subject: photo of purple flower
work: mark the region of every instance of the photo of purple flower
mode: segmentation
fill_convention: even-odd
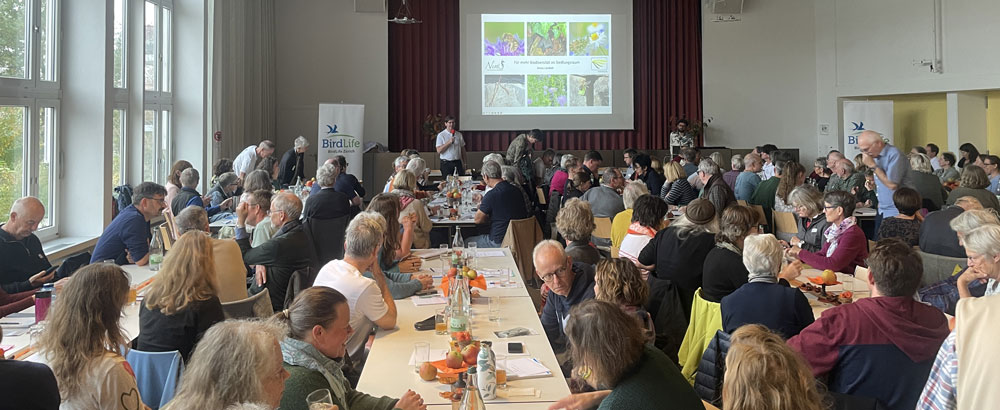
[[[484,56],[525,56],[525,43],[522,38],[524,31],[524,23],[514,22],[491,22],[483,24]]]
[[[565,106],[568,104],[567,93],[567,75],[527,75],[527,106],[534,107],[548,107]]]

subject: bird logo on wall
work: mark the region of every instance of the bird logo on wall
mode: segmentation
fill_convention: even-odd
[[[852,131],[863,131],[865,130],[863,121],[859,122],[852,122],[853,127]]]
[[[336,134],[337,132],[337,128],[338,128],[337,124],[332,125],[334,126],[327,125],[328,129],[328,134]]]

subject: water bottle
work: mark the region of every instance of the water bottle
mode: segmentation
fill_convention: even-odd
[[[468,376],[467,386],[463,395],[459,410],[485,410],[483,399],[476,385],[477,378],[476,369],[475,367],[470,367],[467,372]]]
[[[47,312],[51,304],[52,289],[43,287],[35,292],[35,319],[36,323],[46,320]]]
[[[482,341],[480,350],[477,360],[477,385],[482,398],[488,400],[496,399],[496,389],[497,385],[496,376],[495,357],[492,348],[492,342],[488,341]]]
[[[149,269],[152,271],[158,271],[163,259],[163,253],[162,240],[160,236],[160,231],[157,229],[150,244],[149,251]]]

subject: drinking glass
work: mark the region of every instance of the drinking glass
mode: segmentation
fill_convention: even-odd
[[[494,296],[489,298],[489,313],[488,320],[494,322],[499,322],[500,318],[500,310],[502,302],[500,297]]]
[[[318,389],[309,394],[306,398],[306,400],[309,410],[325,410],[332,409],[334,405],[332,401],[331,393],[329,389]]]
[[[127,304],[130,305],[134,304],[137,300],[137,296],[138,288],[136,284],[130,284],[129,289],[129,291],[127,299]]]
[[[450,253],[448,244],[440,244],[439,249],[447,251],[440,255],[439,257],[441,261],[442,266],[441,267],[442,271],[442,275],[446,275],[450,267]]]
[[[468,258],[469,264],[472,269],[477,269],[476,261],[478,257],[477,250],[478,252],[478,243],[474,241],[470,241],[467,245]]]
[[[448,334],[447,323],[447,314],[446,309],[439,309],[435,314],[435,333],[439,335],[444,335]]]
[[[495,354],[496,376],[497,389],[507,389],[507,373],[506,375],[507,367],[507,356],[503,354]]]
[[[422,364],[429,361],[430,349],[430,344],[427,342],[415,342],[414,345],[414,371],[418,373]]]

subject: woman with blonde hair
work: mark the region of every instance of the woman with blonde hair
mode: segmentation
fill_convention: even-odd
[[[668,402],[671,409],[704,409],[702,402],[671,360],[660,350],[647,345],[640,323],[615,304],[599,300],[589,300],[572,307],[566,326],[566,334],[569,341],[570,353],[574,367],[573,374],[595,389],[610,391],[597,408],[601,410],[619,409],[642,410],[662,409]]]
[[[218,293],[218,286],[214,269],[215,265],[211,238],[202,231],[187,231],[174,245],[164,259],[162,268],[155,280],[150,284],[139,313],[140,321],[140,332],[135,347],[143,351],[160,352],[177,350],[187,362],[196,343],[211,326],[225,319]]]
[[[185,371],[176,394],[162,410],[213,409],[224,409],[229,406],[247,403],[264,405],[268,409],[278,409],[289,373],[284,368],[279,342],[284,338],[283,329],[259,320],[229,320],[212,326],[193,352],[191,361]]]
[[[137,409],[141,403],[134,374],[123,356],[123,348],[129,341],[120,325],[122,310],[127,301],[129,290],[129,280],[126,273],[116,265],[103,263],[85,266],[76,272],[59,294],[58,303],[53,304],[48,314],[47,324],[38,345],[42,359],[52,370],[57,380],[61,399],[60,409],[119,409],[123,397],[133,400]]]
[[[829,408],[824,398],[817,389],[817,384],[810,368],[802,357],[788,346],[780,336],[770,331],[764,326],[752,324],[741,327],[731,335],[731,346],[726,357],[726,368],[722,392],[723,410],[823,410]]]
[[[596,227],[593,214],[589,203],[578,198],[571,198],[562,207],[557,215],[556,222],[556,227],[559,232],[567,241],[565,251],[568,256],[572,257],[575,262],[581,262],[591,265],[595,264],[601,259],[601,255],[597,248],[590,244],[591,236]]]
[[[691,185],[683,168],[679,163],[671,161],[667,163],[664,167],[666,181],[660,191],[660,197],[669,205],[675,207],[686,206],[692,201],[697,198],[697,193]]]
[[[611,237],[612,247],[620,247],[626,235],[633,218],[634,206],[640,196],[650,194],[648,188],[644,182],[640,181],[631,181],[625,184],[622,197],[625,210],[620,212],[614,216],[612,223]]]
[[[280,343],[285,369],[291,374],[286,383],[280,406],[281,410],[309,410],[306,398],[310,393],[320,389],[329,389],[333,403],[343,410],[416,410],[426,408],[420,395],[408,389],[399,400],[389,397],[375,397],[353,389],[343,373],[344,358],[346,354],[346,341],[355,330],[350,326],[350,308],[347,298],[337,290],[324,286],[314,286],[299,293],[289,308],[274,315],[271,320],[287,332],[287,336]]]
[[[423,202],[417,199],[415,192],[417,185],[417,179],[414,173],[408,170],[401,170],[396,176],[393,181],[392,194],[398,195],[401,207],[401,211],[398,218],[400,223],[405,223],[404,219],[415,218],[413,226],[412,241],[413,248],[422,249],[426,249],[430,247],[430,231],[432,228],[432,223],[428,216],[427,209]]]

